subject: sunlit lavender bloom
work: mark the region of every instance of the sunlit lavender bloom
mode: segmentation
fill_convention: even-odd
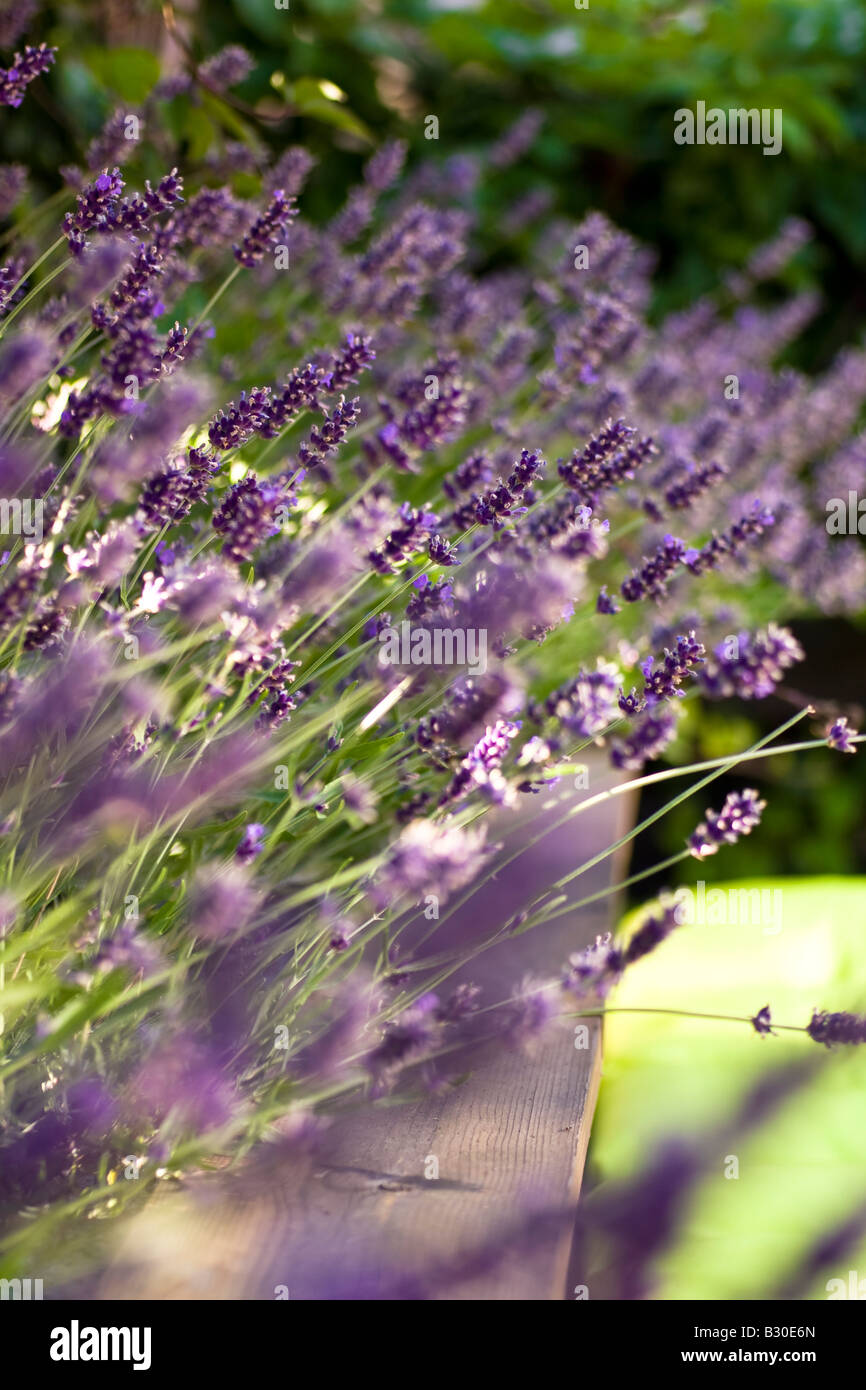
[[[567,486],[576,490],[590,503],[592,491],[598,489],[602,475],[602,466],[608,459],[629,442],[635,431],[622,420],[608,421],[603,430],[591,438],[583,450],[575,452],[569,461],[560,460],[557,470]]]
[[[247,562],[265,538],[275,532],[275,509],[280,502],[288,502],[288,495],[278,486],[265,480],[261,484],[251,472],[238,483],[229,488],[219,508],[213,516],[213,527],[224,539],[223,553],[230,559],[238,563]]]
[[[25,46],[22,52],[15,52],[12,66],[8,69],[0,68],[0,104],[18,108],[23,101],[27,86],[51,67],[55,61],[56,48],[50,48],[43,43],[37,46]]]
[[[294,368],[279,390],[274,390],[263,412],[264,420],[255,427],[264,438],[272,437],[293,420],[301,411],[321,409],[320,396],[329,390],[327,374],[323,368],[308,364],[303,368]]]
[[[846,1012],[830,1012],[815,1010],[806,1030],[812,1040],[830,1047],[836,1044],[857,1045],[866,1043],[866,1017]]]
[[[858,731],[849,725],[847,717],[840,717],[829,726],[826,733],[827,742],[829,746],[843,753],[854,754],[856,750],[856,746],[852,740],[857,735]]]
[[[520,726],[512,722],[499,719],[493,726],[488,726],[484,735],[473,747],[467,757],[469,762],[488,771],[499,766],[508,753],[511,741],[519,734]]]
[[[498,670],[475,679],[466,677],[455,683],[448,692],[444,706],[419,722],[416,732],[416,740],[421,748],[429,748],[438,743],[457,746],[483,728],[497,715],[517,712],[522,703],[522,696],[504,673]]]
[[[656,666],[651,656],[641,666],[645,682],[644,695],[648,703],[684,695],[680,687],[684,679],[694,673],[694,666],[704,663],[705,651],[704,645],[696,640],[694,630],[686,636],[678,635],[674,651],[665,648],[663,661]]]
[[[489,525],[498,530],[508,518],[521,510],[527,493],[534,483],[540,480],[546,462],[539,453],[524,450],[504,482],[474,500],[474,520],[483,525]]]
[[[161,179],[156,188],[152,188],[149,180],[145,180],[145,192],[126,200],[122,196],[124,182],[117,167],[110,172],[104,171],[77,196],[75,209],[65,215],[63,226],[71,254],[80,258],[86,247],[86,233],[91,232],[101,233],[137,232],[143,229],[151,218],[170,209],[182,198],[182,181],[175,168]]]
[[[491,775],[496,773],[509,751],[511,742],[520,733],[520,725],[500,719],[493,726],[488,726],[485,733],[477,742],[463,760],[460,767],[442,797],[442,805],[465,795],[474,788],[485,788],[491,791],[495,800],[508,799],[503,780]]]
[[[254,69],[254,61],[249,52],[240,45],[230,44],[202,63],[198,68],[199,75],[206,84],[219,91],[224,91],[241,83]]]
[[[312,426],[308,438],[298,445],[297,455],[298,461],[303,469],[313,469],[320,465],[323,458],[336,451],[346,438],[349,431],[357,425],[360,417],[360,401],[358,397],[347,401],[341,396],[339,402],[333,408],[321,407],[323,423]]]
[[[734,639],[726,639],[716,647],[713,658],[709,659],[698,677],[700,684],[707,694],[715,698],[737,696],[744,699],[763,698],[771,694],[787,669],[803,658],[804,654],[800,644],[789,630],[771,622],[767,628],[753,633],[742,632]]]
[[[215,449],[226,450],[237,447],[245,442],[254,433],[261,430],[267,421],[270,393],[268,387],[257,387],[248,392],[241,392],[238,402],[233,402],[226,408],[219,411],[209,426],[208,432],[210,443]]]
[[[20,282],[26,269],[26,263],[24,257],[12,258],[13,259],[0,267],[0,317],[4,316],[12,307],[22,299],[27,290],[29,281]]]
[[[689,838],[688,842],[691,854],[699,859],[715,854],[723,844],[734,844],[743,835],[749,834],[760,822],[762,812],[766,804],[752,788],[739,792],[733,792],[728,795],[720,813],[716,813],[710,810],[706,812],[706,820],[700,824]]]
[[[400,509],[401,525],[392,529],[378,548],[374,551],[369,552],[368,558],[376,571],[382,574],[393,574],[397,565],[425,546],[438,521],[438,517],[433,513],[415,509],[405,502]]]
[[[407,444],[421,452],[426,452],[456,437],[466,418],[467,393],[460,382],[452,381],[440,383],[440,392],[438,397],[407,413],[399,423],[399,434]]]
[[[193,194],[187,203],[175,209],[166,226],[166,237],[174,244],[185,242],[200,248],[218,247],[228,244],[245,229],[249,215],[248,207],[234,196],[229,188],[217,188],[203,187]]]

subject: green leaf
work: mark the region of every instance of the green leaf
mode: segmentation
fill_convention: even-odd
[[[267,41],[279,43],[287,48],[293,36],[292,17],[290,8],[278,9],[273,0],[233,0],[233,6],[236,13],[254,32]]]
[[[326,79],[310,77],[301,77],[287,89],[287,100],[302,115],[311,117],[350,133],[372,144],[373,136],[365,124],[342,101],[329,99],[322,91],[322,84]]]
[[[158,57],[149,50],[131,47],[110,48],[87,48],[83,55],[85,61],[104,86],[133,104],[143,101],[159,79],[160,69]]]

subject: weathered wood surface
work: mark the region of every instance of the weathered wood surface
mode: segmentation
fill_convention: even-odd
[[[499,1047],[460,1086],[419,1102],[361,1107],[329,1128],[325,1143],[308,1159],[227,1176],[212,1174],[173,1184],[120,1232],[119,1247],[91,1296],[104,1299],[274,1299],[281,1285],[291,1298],[411,1296],[393,1283],[399,1275],[452,1266],[465,1273],[464,1255],[491,1252],[490,1259],[472,1262],[472,1278],[441,1278],[430,1296],[454,1299],[515,1300],[564,1298],[573,1221],[601,1068],[600,1028],[593,1022],[589,1048],[578,1050],[569,1026],[546,1037],[532,1057]],[[628,797],[620,797],[555,831],[505,870],[470,903],[473,930],[501,922],[537,891],[621,836],[625,827]],[[569,954],[610,926],[610,898],[490,949],[463,976],[483,985],[488,1001],[509,997],[522,976],[557,973]],[[614,871],[610,858],[571,885],[574,902],[607,885]],[[539,1222],[531,1245],[514,1242],[509,1233],[532,1210],[563,1213]],[[538,809],[543,818],[553,821],[576,794],[561,784]],[[429,1155],[438,1159],[438,1180],[424,1177]],[[601,768],[593,778],[593,792],[603,783]]]

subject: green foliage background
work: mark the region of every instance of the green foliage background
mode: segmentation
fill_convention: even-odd
[[[172,8],[193,55],[204,58],[229,41],[247,46],[257,62],[237,95],[272,114],[288,101],[294,117],[280,125],[240,121],[236,137],[309,143],[325,162],[314,192],[323,209],[336,207],[367,142],[400,133],[425,155],[424,115],[436,114],[441,125],[436,155],[465,154],[485,145],[523,111],[534,106],[544,111],[545,126],[531,153],[501,181],[483,209],[490,255],[520,257],[524,247],[508,242],[501,217],[511,200],[531,185],[549,187],[555,209],[576,215],[595,205],[659,249],[661,258],[658,308],[687,302],[793,213],[807,217],[819,233],[809,270],[827,294],[828,310],[807,341],[805,354],[818,361],[861,328],[866,308],[860,272],[866,259],[866,91],[861,80],[866,42],[866,8],[860,0],[719,0],[681,4],[652,0],[589,0],[585,9],[568,0],[294,0],[279,10],[272,0],[226,0],[217,6],[183,0]],[[123,8],[108,0],[44,6],[38,34],[75,51],[79,59],[64,64],[62,87],[40,111],[35,103],[17,114],[16,131],[21,153],[35,153],[48,181],[73,157],[82,132],[92,136],[117,100],[140,101],[155,79],[159,51],[173,53],[155,0],[131,0]],[[782,107],[785,145],[779,157],[764,157],[759,148],[678,147],[673,144],[673,111],[700,99],[717,106]],[[207,104],[185,114],[191,146],[209,138]],[[340,88],[345,100],[327,100],[317,85],[322,78]]]

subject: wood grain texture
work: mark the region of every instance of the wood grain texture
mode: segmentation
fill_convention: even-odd
[[[600,1027],[590,1023],[589,1047],[577,1049],[572,1025],[566,1023],[545,1037],[532,1056],[500,1047],[485,1058],[462,1085],[413,1103],[365,1105],[331,1125],[324,1144],[303,1161],[255,1163],[239,1173],[202,1175],[171,1185],[121,1231],[115,1255],[91,1296],[106,1299],[274,1299],[282,1285],[292,1300],[343,1296],[508,1300],[563,1299],[573,1224],[601,1067]],[[452,929],[484,933],[546,885],[622,835],[629,814],[628,797],[621,797],[549,834],[525,856],[503,870],[463,911]],[[489,1001],[510,997],[523,975],[555,975],[570,953],[610,926],[610,898],[488,950],[463,976],[482,984]],[[572,901],[589,895],[610,882],[610,858],[572,884]],[[550,823],[577,796],[571,787],[556,791],[538,813]],[[438,1159],[438,1180],[424,1177],[429,1155]],[[599,765],[591,780],[598,791],[604,775]]]

